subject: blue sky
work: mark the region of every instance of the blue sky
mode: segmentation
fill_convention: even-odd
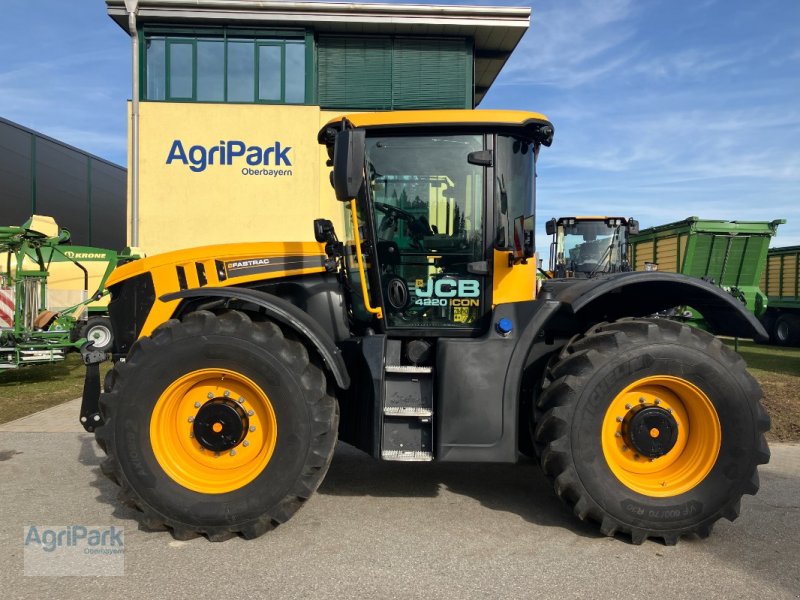
[[[546,113],[556,125],[554,146],[541,152],[537,230],[547,218],[570,214],[617,214],[637,217],[643,226],[657,225],[695,215],[710,219],[767,220],[786,218],[773,245],[800,245],[800,2],[796,0],[610,0],[485,0],[450,4],[533,5],[532,26],[482,104],[482,108],[518,108]],[[102,0],[4,0],[0,23],[0,115],[121,164],[127,164],[125,102],[130,95],[130,45],[128,36],[108,18]]]

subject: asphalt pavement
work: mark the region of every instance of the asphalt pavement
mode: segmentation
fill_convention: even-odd
[[[89,434],[72,431],[36,431],[36,423],[59,421],[52,418],[29,419],[27,427],[13,424],[0,428],[0,557],[0,596],[4,598],[225,598],[383,598],[696,598],[800,598],[800,445],[774,444],[772,461],[761,469],[761,490],[756,497],[745,496],[741,517],[735,522],[719,521],[710,539],[685,539],[673,548],[651,541],[639,546],[601,536],[594,526],[579,522],[559,501],[535,464],[497,465],[381,463],[342,443],[338,447],[329,473],[316,495],[287,523],[255,541],[237,539],[215,544],[202,539],[178,542],[167,533],[140,531],[132,510],[116,500],[117,488],[100,473],[101,452]],[[90,524],[125,528],[124,575],[113,577],[55,577],[23,575],[23,530],[32,524]]]

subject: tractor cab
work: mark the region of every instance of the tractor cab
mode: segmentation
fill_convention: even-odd
[[[405,113],[352,115],[329,122],[320,133],[320,141],[328,146],[338,199],[345,201],[346,242],[343,247],[343,263],[354,293],[351,297],[355,319],[365,324],[372,324],[397,335],[448,335],[471,334],[485,328],[492,305],[516,295],[518,300],[533,300],[535,295],[535,261],[528,261],[533,255],[533,218],[535,211],[535,166],[540,146],[551,144],[553,128],[543,115],[510,111],[418,111]]]
[[[557,278],[571,277],[586,278],[599,274],[632,271],[629,261],[629,236],[638,233],[639,228],[637,220],[621,217],[591,216],[553,218],[546,223],[546,234],[552,237],[549,268],[551,276]]]

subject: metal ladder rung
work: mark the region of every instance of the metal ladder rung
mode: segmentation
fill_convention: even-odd
[[[412,461],[425,462],[434,460],[432,452],[422,451],[383,450],[381,455],[383,460],[398,461]]]
[[[432,367],[422,366],[394,365],[386,365],[385,370],[388,373],[432,373],[433,369]]]
[[[431,409],[423,407],[395,406],[388,406],[384,408],[384,414],[388,416],[411,417],[433,417],[433,412]]]

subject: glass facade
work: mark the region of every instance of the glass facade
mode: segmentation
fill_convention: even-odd
[[[176,32],[145,31],[142,100],[250,103],[303,104],[309,101],[306,82],[309,66],[305,35],[301,33],[289,33],[284,37],[270,33],[250,35],[246,32],[224,29],[188,33]]]
[[[368,110],[440,108],[473,108],[474,90],[473,42],[465,37],[443,38],[420,36],[315,35],[311,31],[247,30],[230,27],[179,29],[145,27],[143,35],[143,67],[141,99],[153,101],[294,104],[310,104],[333,110]]]

